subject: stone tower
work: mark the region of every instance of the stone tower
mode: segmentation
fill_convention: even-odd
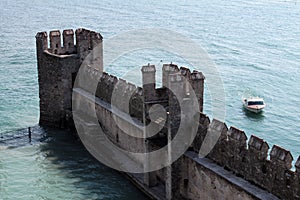
[[[55,127],[65,127],[71,115],[72,105],[72,88],[78,71],[83,61],[89,53],[95,54],[96,53],[91,51],[97,46],[97,55],[89,56],[90,61],[99,71],[103,71],[103,61],[102,40],[102,36],[98,33],[81,28],[76,30],[75,35],[76,39],[76,43],[74,43],[74,30],[64,30],[61,38],[60,30],[50,31],[50,42],[49,40],[50,48],[48,45],[48,39],[47,32],[41,32],[37,33],[36,38],[37,57],[39,86],[40,110],[40,124]]]

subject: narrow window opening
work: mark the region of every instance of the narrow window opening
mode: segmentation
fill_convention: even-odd
[[[187,188],[188,186],[189,179],[188,181],[188,179],[184,179],[184,188]]]
[[[262,168],[262,173],[265,174],[267,173],[267,170],[266,165],[263,165]]]
[[[291,185],[291,183],[290,179],[286,179],[286,186],[289,188]]]
[[[117,133],[116,138],[116,142],[119,143],[119,135]]]
[[[244,163],[246,162],[246,158],[244,156],[242,159],[243,164]]]

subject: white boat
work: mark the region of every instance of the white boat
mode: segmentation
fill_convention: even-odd
[[[263,99],[263,98],[256,97],[252,97],[250,98],[244,98],[243,100],[243,104],[244,108],[252,112],[258,113],[262,111],[265,107],[266,105]]]

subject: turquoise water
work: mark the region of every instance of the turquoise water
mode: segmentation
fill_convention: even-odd
[[[300,2],[296,0],[285,1],[273,0],[257,0],[249,1],[243,0],[223,1],[219,0],[205,1],[185,1],[167,0],[163,2],[153,1],[144,2],[135,0],[126,2],[121,0],[85,1],[33,1],[17,0],[15,1],[0,1],[0,26],[0,134],[26,127],[36,125],[38,121],[38,92],[35,47],[35,33],[41,31],[83,27],[101,32],[104,38],[109,38],[117,34],[134,29],[147,28],[163,28],[173,30],[185,35],[204,47],[215,62],[223,80],[226,97],[226,122],[228,126],[235,126],[246,131],[248,138],[252,133],[263,138],[271,145],[277,144],[291,151],[296,160],[300,152],[300,122],[300,86]],[[11,149],[4,149],[0,151],[0,199],[15,199],[17,193],[22,190],[23,199],[50,199],[65,198],[70,199],[67,195],[74,195],[74,199],[85,199],[92,198],[85,189],[77,191],[76,177],[70,177],[59,167],[55,167],[51,159],[44,155],[43,146],[51,146],[46,140],[40,144]],[[161,59],[169,62],[177,59],[164,54],[160,56],[138,57],[134,55],[119,60],[123,67],[107,69],[111,72],[121,75],[131,68],[148,63],[159,64]],[[266,99],[267,107],[261,115],[255,115],[245,112],[242,108],[241,98],[245,95],[257,95]],[[100,166],[99,170],[110,175],[100,178],[114,183],[111,177],[117,177],[115,181],[126,186],[122,192],[118,192],[117,187],[107,188],[109,195],[104,199],[117,199],[117,196],[132,193],[133,188],[114,172],[108,174],[109,169]],[[96,181],[90,181],[87,185],[99,187],[106,186]],[[206,111],[209,112],[209,91],[206,91]],[[39,190],[32,198],[27,190]],[[33,185],[23,184],[29,180],[33,180]],[[18,174],[12,176],[17,169],[23,170]],[[65,191],[62,185],[69,185]],[[49,188],[50,192],[42,193]],[[44,175],[48,170],[50,174]],[[27,171],[30,175],[25,177]],[[73,170],[72,166],[68,172]],[[51,196],[50,193],[58,196]]]
[[[18,142],[6,140],[10,147],[6,149],[0,149],[0,199],[6,200],[25,199],[88,199],[92,200],[101,199],[146,199],[144,195],[136,188],[132,186],[129,180],[125,179],[122,175],[111,169],[110,169],[96,161],[85,149],[77,139],[68,132],[51,129],[45,129],[35,126],[32,130],[33,133],[31,145],[28,145],[28,137],[22,137],[17,139]],[[28,130],[19,130],[18,135],[24,134]],[[2,143],[0,141],[0,146],[4,148]],[[10,146],[18,146],[13,148]]]

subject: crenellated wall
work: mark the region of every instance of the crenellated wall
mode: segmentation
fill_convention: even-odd
[[[62,42],[60,30],[50,31],[49,42],[47,32],[39,32],[36,36],[37,57],[38,67],[39,87],[40,109],[40,118],[39,123],[42,125],[47,125],[57,127],[64,127],[69,120],[71,120],[72,94],[72,90],[76,75],[84,59],[93,49],[97,50],[94,56],[89,58],[86,62],[93,63],[99,70],[103,70],[102,36],[98,33],[81,28],[76,30],[76,44],[74,41],[74,33],[71,29],[63,31],[63,46]]]
[[[245,132],[234,127],[227,128],[226,124],[215,119],[210,123],[209,118],[202,114],[200,120],[201,121],[196,139],[194,140],[193,147],[194,151],[201,154],[201,145],[204,141],[206,136],[210,137],[220,136],[216,144],[211,152],[206,157],[228,170],[233,172],[237,176],[242,178],[258,186],[283,199],[300,199],[299,192],[300,185],[299,180],[299,170],[300,156],[295,164],[296,171],[291,171],[293,158],[290,152],[276,145],[273,146],[269,154],[268,155],[269,145],[264,140],[253,135],[252,134],[247,144],[247,137]],[[267,158],[270,154],[270,160]]]
[[[145,153],[157,150],[167,145],[175,136],[183,120],[193,120],[194,116],[182,116],[180,104],[186,109],[194,109],[195,102],[192,101],[192,92],[194,92],[200,111],[196,123],[198,129],[195,137],[185,153],[172,164],[157,171],[145,173],[140,175],[130,173],[130,177],[148,193],[153,197],[159,199],[277,199],[300,199],[300,156],[295,162],[295,171],[291,170],[293,157],[290,152],[276,145],[271,148],[263,139],[253,135],[248,139],[244,131],[234,127],[229,128],[226,124],[215,119],[210,119],[203,113],[204,77],[202,73],[172,64],[163,64],[162,87],[157,89],[155,77],[156,69],[154,65],[145,65],[141,69],[143,85],[140,87],[102,71],[103,67],[101,52],[100,58],[91,50],[99,47],[102,52],[102,38],[100,34],[83,29],[76,29],[76,42],[75,44],[73,30],[63,30],[63,45],[61,45],[61,36],[59,31],[50,31],[50,47],[48,47],[47,32],[37,33],[37,49],[40,95],[40,124],[58,127],[63,127],[64,123],[72,121],[71,102],[72,93],[78,97],[78,103],[87,104],[91,110],[95,108],[99,124],[104,130],[107,137],[114,145],[131,152]],[[77,87],[73,88],[76,75],[81,65],[90,56],[89,63],[81,67],[83,74],[79,77]],[[129,132],[141,135],[155,132],[156,134],[145,139],[133,137]],[[158,117],[161,111],[152,105],[160,105],[167,113],[165,117]],[[151,128],[142,129],[143,125],[153,123]],[[161,159],[169,159],[174,155],[167,154]],[[89,110],[83,109],[79,111],[89,115]],[[168,147],[168,151],[177,151],[175,147]],[[145,165],[144,161],[137,159],[141,165]],[[192,130],[185,129],[186,133]],[[178,93],[183,99],[178,98]]]
[[[62,34],[59,30],[50,31],[49,36],[49,40],[48,42],[47,32],[41,32],[37,33],[36,38],[42,42],[42,46],[38,47],[51,53],[57,55],[62,55],[79,54],[82,59],[86,57],[90,50],[94,49],[97,46],[102,43],[102,37],[99,33],[81,28],[75,31],[76,45],[74,41],[74,31],[71,29],[64,30]]]
[[[243,131],[233,127],[228,128],[226,124],[215,119],[211,121],[204,113],[199,113],[199,124],[197,134],[190,149],[197,155],[201,155],[192,159],[186,155],[172,165],[173,172],[168,172],[167,168],[162,169],[148,175],[148,182],[143,182],[152,187],[159,185],[165,185],[164,187],[177,188],[167,199],[185,198],[189,199],[208,198],[210,194],[212,199],[218,199],[226,194],[226,199],[236,198],[253,199],[275,199],[277,198],[265,191],[269,191],[273,194],[284,199],[297,199],[298,191],[294,189],[299,187],[299,174],[290,170],[292,159],[290,152],[274,145],[270,153],[270,160],[268,160],[268,153],[269,147],[267,143],[261,139],[252,135],[247,144],[247,136]],[[152,80],[144,80],[144,83],[152,83],[141,88],[116,77],[92,68],[88,66],[85,70],[89,80],[99,80],[96,92],[96,97],[108,103],[111,103],[112,91],[116,90],[117,94],[122,94],[118,101],[114,102],[116,107],[123,112],[128,113],[128,110],[122,100],[127,98],[131,95],[131,100],[129,106],[130,116],[142,122],[142,114],[143,98],[145,102],[145,106],[160,103],[165,106],[172,116],[171,120],[175,120],[175,123],[180,123],[180,119],[176,119],[177,104],[172,105],[175,101],[169,98],[176,96],[170,94],[162,96],[161,91],[168,93],[167,88],[155,88],[155,66],[149,65],[142,68],[143,75],[153,73]],[[142,140],[130,136],[118,129],[118,125],[114,121],[112,112],[105,109],[97,104],[97,110],[99,114],[98,119],[107,131],[108,136],[116,145],[134,152],[144,152],[145,147]],[[237,185],[233,183],[226,177],[221,176],[213,170],[207,168],[197,161],[202,154],[206,154],[205,150],[201,150],[210,139],[217,141],[216,145],[205,158],[217,164],[217,167],[224,170],[224,174],[229,173],[238,177],[237,181],[246,180],[262,189],[254,190],[247,188],[243,192],[244,185]],[[148,150],[155,150],[160,148],[167,143],[163,142],[166,132],[165,128],[158,133],[159,137],[154,137],[148,141]],[[180,69],[174,64],[175,72],[180,72],[173,76],[169,75],[168,83],[172,84],[174,77],[179,85],[185,88],[184,84],[175,76],[187,76],[183,73],[190,71],[185,68]],[[203,75],[199,73],[195,72],[190,74],[190,80],[203,80]],[[167,182],[168,176],[172,176],[174,180],[172,186]],[[84,84],[83,89],[92,93],[94,92],[88,90],[92,87]],[[130,131],[139,131],[142,135],[142,130],[133,126]],[[138,99],[138,103],[134,103],[134,99]],[[291,187],[291,185],[297,185],[297,187]],[[198,189],[195,185],[200,184]],[[168,98],[170,102],[165,102]],[[209,187],[204,185],[209,183]],[[173,125],[171,132],[175,127]],[[201,178],[203,183],[199,182]],[[226,187],[221,184],[227,184]],[[198,76],[195,78],[191,75]],[[137,115],[141,117],[134,117]]]
[[[78,86],[87,91],[93,94],[97,97],[106,102],[114,105],[119,110],[129,114],[131,116],[142,122],[143,120],[143,95],[142,88],[135,85],[125,80],[101,71],[90,66],[86,66],[81,69],[85,72],[82,75],[82,80],[79,80]],[[97,86],[95,91],[92,91],[93,85],[91,85],[96,81]],[[125,100],[128,99],[128,103],[126,105]],[[112,103],[112,96],[114,99]]]

